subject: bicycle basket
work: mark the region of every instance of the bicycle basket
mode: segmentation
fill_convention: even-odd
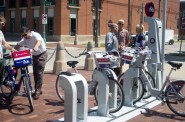
[[[102,57],[104,56],[100,57],[97,58],[96,56],[97,65],[99,65],[99,67],[104,68],[115,68],[120,67],[120,61],[121,61],[120,57],[115,56],[111,55],[105,55],[107,56]]]
[[[125,52],[123,53],[121,53],[121,58],[123,63],[129,64],[133,63],[136,59],[135,60],[135,55],[131,53]]]
[[[14,62],[14,65],[17,67],[23,67],[27,66],[31,64],[31,57],[30,50],[24,50],[20,51],[16,51],[12,53],[12,57]]]

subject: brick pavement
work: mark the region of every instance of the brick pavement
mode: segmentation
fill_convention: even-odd
[[[22,122],[26,122],[24,121],[31,122],[45,122],[51,120],[55,120],[63,117],[64,115],[64,106],[62,102],[61,102],[56,94],[55,87],[55,81],[57,77],[57,76],[52,73],[52,71],[47,71],[44,76],[43,91],[43,95],[38,99],[40,100],[34,100],[34,111],[30,113],[29,111],[28,102],[27,98],[19,96],[15,96],[15,97],[12,103],[10,103],[7,101],[0,103],[0,122],[18,122],[16,121]],[[167,122],[181,121],[185,121],[185,118],[183,117],[176,116],[175,114],[170,111],[166,105],[164,106],[159,105],[145,113],[133,118],[133,119],[129,120],[129,122],[136,122],[134,121],[141,122],[146,122],[150,121],[152,122],[157,121],[162,122],[169,121]],[[79,72],[84,76],[85,76],[86,80],[89,81],[91,80],[92,71],[87,71],[82,68],[81,66]],[[94,106],[94,98],[93,96],[89,96],[89,108]],[[57,43],[53,43],[51,44],[47,44],[48,47],[55,47]],[[65,44],[65,46],[69,46],[73,47],[75,45]],[[78,46],[80,45],[74,47],[84,48],[86,46]],[[0,100],[1,98],[1,92],[0,94]],[[33,82],[33,78],[31,77],[31,78]]]
[[[63,117],[64,115],[64,105],[60,100],[56,94],[55,87],[55,81],[57,77],[56,75],[55,75],[51,72],[45,72],[44,76],[43,89],[43,93],[40,97],[39,100],[34,100],[34,111],[30,113],[28,104],[29,106],[28,99],[25,97],[19,96],[15,96],[11,104],[7,101],[4,101],[4,102],[0,104],[0,122],[26,122],[24,121],[31,122],[44,122],[48,120],[55,120]],[[84,76],[86,76],[86,79],[89,83],[92,73],[92,71],[87,71],[82,68],[84,67],[80,67],[78,71]],[[93,96],[89,96],[89,101],[91,101],[89,105],[89,108],[94,106],[94,98]],[[33,82],[33,78],[31,73],[31,79]],[[0,97],[1,99],[1,95]]]

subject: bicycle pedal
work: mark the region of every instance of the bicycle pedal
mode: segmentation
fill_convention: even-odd
[[[162,100],[161,105],[164,106],[165,104],[164,100],[163,102]]]

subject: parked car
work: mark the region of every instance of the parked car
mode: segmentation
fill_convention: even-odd
[[[145,39],[146,44],[148,41],[148,31],[144,31]]]
[[[170,29],[166,29],[165,33],[166,31],[165,36],[165,43],[170,44],[168,45],[173,45],[174,43],[174,30]]]
[[[130,42],[129,46],[133,46],[134,48],[136,40],[136,35],[130,35]]]

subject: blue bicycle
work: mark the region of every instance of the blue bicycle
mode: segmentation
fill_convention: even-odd
[[[25,96],[28,97],[29,102],[30,106],[30,110],[33,111],[33,106],[32,93],[32,89],[30,77],[28,69],[28,65],[31,64],[31,59],[32,58],[28,59],[29,56],[25,56],[28,58],[26,59],[19,57],[20,54],[23,55],[21,54],[25,55],[25,53],[23,50],[24,53],[17,53],[13,55],[13,52],[12,55],[8,54],[5,54],[3,55],[4,59],[8,60],[8,63],[4,66],[2,70],[3,76],[3,77],[0,83],[1,90],[4,98],[9,99],[11,101],[12,101],[15,94],[19,92],[21,88],[21,85],[23,85]],[[16,82],[16,77],[18,68],[19,70],[20,68],[21,76],[20,81]],[[11,65],[11,61],[13,57],[14,65]],[[15,55],[18,56],[17,60],[14,59]],[[30,53],[29,50],[25,52],[27,53]],[[21,65],[19,64],[22,63]]]

